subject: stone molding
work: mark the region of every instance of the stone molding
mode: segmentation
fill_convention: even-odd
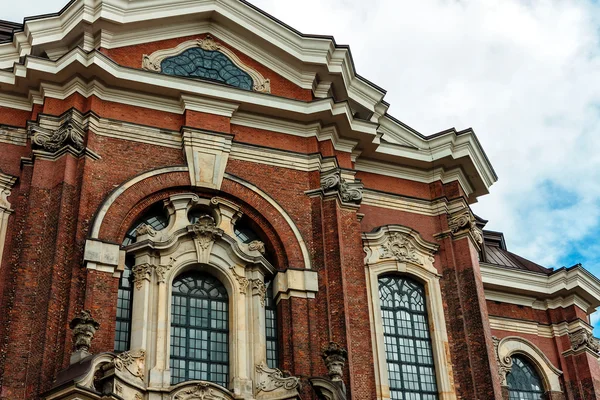
[[[8,222],[10,214],[13,212],[11,203],[7,200],[11,193],[12,189],[16,182],[17,178],[7,174],[5,174],[0,171],[0,263],[1,265],[8,228]]]
[[[145,235],[124,249],[135,257],[135,264],[132,268],[135,294],[133,298],[132,315],[131,351],[146,351],[146,360],[152,360],[151,365],[143,366],[145,375],[148,379],[144,390],[170,390],[172,400],[176,398],[191,399],[201,395],[206,399],[233,396],[240,399],[255,398],[255,382],[250,378],[256,374],[251,367],[266,361],[266,342],[262,333],[265,329],[264,307],[267,292],[264,280],[275,276],[276,270],[264,257],[259,250],[260,246],[251,247],[235,239],[234,226],[241,216],[240,207],[228,200],[218,197],[202,198],[192,193],[179,193],[164,201],[169,217],[168,225],[153,236]],[[170,324],[169,319],[172,284],[178,275],[189,270],[205,271],[220,280],[228,292],[231,323],[229,337],[231,386],[229,391],[214,392],[215,387],[187,387],[185,391],[173,391],[169,367]],[[190,210],[200,210],[198,220],[192,224],[188,218]],[[271,400],[276,397],[262,397]]]
[[[342,203],[345,205],[359,205],[362,201],[364,185],[358,180],[344,176],[341,169],[337,168],[336,169],[324,172],[321,172],[320,185],[320,190],[324,196],[332,195],[337,195]]]
[[[477,227],[475,218],[472,212],[468,210],[459,211],[448,216],[448,225],[452,235],[458,238],[467,234],[478,247],[483,245],[483,233],[481,229]]]
[[[386,225],[367,233],[362,234],[364,250],[366,254],[364,261],[365,265],[367,291],[376,384],[377,400],[390,399],[390,393],[380,301],[378,280],[380,276],[390,274],[400,274],[413,277],[423,283],[427,294],[426,298],[428,319],[430,325],[432,346],[439,397],[442,400],[456,400],[453,378],[453,367],[447,350],[449,345],[440,282],[441,277],[434,265],[434,255],[440,246],[423,240],[419,233],[410,228],[399,225]],[[335,385],[327,384],[329,380],[321,378],[311,379],[311,383],[322,399],[339,399],[342,393],[340,389],[336,392]]]
[[[76,157],[87,156],[93,159],[99,159],[100,156],[88,149],[85,144],[86,132],[88,129],[88,113],[84,114],[75,109],[71,109],[59,116],[40,114],[37,122],[29,121],[27,125],[28,135],[30,136],[34,155],[44,159],[54,160],[67,153],[71,154]]]
[[[183,148],[190,176],[192,186],[201,187],[219,190],[221,186],[232,145],[232,135],[223,134],[195,129],[189,128],[183,128]]]
[[[569,340],[571,344],[571,349],[575,352],[580,352],[586,350],[590,352],[600,358],[600,340],[594,337],[592,332],[583,328],[569,334]]]
[[[362,233],[364,250],[366,254],[364,261],[366,265],[376,264],[386,260],[393,260],[397,262],[413,264],[427,269],[433,272],[437,273],[437,271],[433,266],[434,259],[433,255],[438,251],[439,245],[425,241],[417,232],[410,228],[399,225],[387,225],[378,228],[369,233]]]
[[[232,61],[232,63],[252,77],[253,85],[253,91],[265,93],[270,93],[270,80],[264,78],[261,73],[243,63],[235,53],[219,42],[215,41],[212,36],[206,35],[205,39],[200,39],[192,40],[181,43],[174,48],[158,50],[149,55],[144,54],[142,60],[142,68],[148,70],[156,72],[161,72],[161,64],[164,59],[169,57],[178,55],[188,49],[198,47],[207,51],[217,51],[223,54]]]
[[[269,368],[265,363],[261,363],[255,366],[257,378],[256,377],[257,398],[259,400],[264,398],[273,399],[292,399],[299,395],[298,390],[300,387],[300,380],[298,377],[290,376],[285,376],[281,370],[274,368]]]
[[[493,336],[495,355],[502,386],[507,386],[506,376],[510,373],[513,363],[512,356],[516,354],[520,354],[524,356],[536,366],[537,371],[542,379],[544,384],[544,392],[562,392],[559,379],[562,372],[552,364],[541,350],[531,342],[523,338],[516,336],[508,336],[501,339]]]
[[[209,382],[199,382],[190,384],[186,381],[186,385],[182,388],[176,390],[170,395],[169,399],[174,400],[233,400],[234,398],[230,393],[220,386]]]

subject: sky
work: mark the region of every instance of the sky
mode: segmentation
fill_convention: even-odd
[[[490,221],[485,228],[504,232],[509,250],[547,267],[559,268],[579,263],[596,275],[600,275],[600,196],[600,3],[590,0],[369,0],[306,0],[300,1],[252,0],[253,4],[304,33],[334,35],[338,44],[350,44],[358,73],[387,90],[386,100],[391,104],[389,113],[426,135],[453,127],[474,129],[500,179],[472,208],[478,215]],[[0,19],[21,22],[24,16],[59,11],[67,0],[0,0]],[[600,336],[600,312],[594,318],[596,336]]]

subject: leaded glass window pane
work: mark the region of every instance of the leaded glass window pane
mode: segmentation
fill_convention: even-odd
[[[159,203],[151,207],[149,211],[132,225],[126,234],[125,238],[122,243],[122,246],[127,246],[130,244],[135,242],[137,234],[136,232],[137,228],[143,224],[151,226],[155,231],[159,231],[167,227],[168,223],[168,219],[163,209],[162,205]]]
[[[513,364],[510,372],[507,376],[507,382],[509,390],[509,400],[542,400],[544,394],[542,382],[538,374],[532,364],[524,357],[516,355],[512,357]]]
[[[410,279],[397,276],[384,276],[379,279],[379,292],[384,335],[384,341],[391,398],[406,400],[438,400],[435,371],[430,334],[428,324],[424,289],[422,285]]]
[[[165,74],[172,75],[190,77],[194,77],[216,81],[245,90],[253,90],[253,81],[249,74],[238,67],[224,54],[218,51],[205,50],[201,48],[191,48],[175,56],[165,58],[161,63],[161,72]]]
[[[267,291],[265,301],[265,311],[266,333],[266,348],[267,364],[269,368],[278,368],[278,343],[277,324],[276,305],[273,296],[273,287],[272,282],[267,282]]]
[[[119,281],[117,305],[116,327],[114,347],[116,352],[121,352],[129,350],[130,343],[131,321],[131,314],[133,297],[132,282],[132,272],[131,270],[135,260],[132,256],[127,256],[125,262],[125,268]]]
[[[178,276],[173,283],[171,310],[171,353],[170,364],[172,385],[187,380],[203,380],[212,382],[226,387],[228,383],[229,364],[228,341],[229,335],[228,296],[225,288],[220,281],[210,275],[199,272],[191,272]]]

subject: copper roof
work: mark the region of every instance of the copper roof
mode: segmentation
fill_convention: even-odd
[[[484,241],[483,262],[511,269],[516,269],[547,274],[548,275],[552,273],[553,269],[546,268],[515,254],[508,251],[505,243],[503,233],[490,231],[484,231]]]

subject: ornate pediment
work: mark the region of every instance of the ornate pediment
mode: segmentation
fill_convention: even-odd
[[[388,225],[379,228],[369,233],[363,233],[363,244],[366,255],[365,260],[366,266],[383,262],[394,261],[413,264],[434,271],[433,262],[434,261],[433,254],[438,250],[438,245],[423,240],[419,234],[410,228],[399,225]]]
[[[266,398],[271,399],[295,399],[298,394],[298,390],[300,386],[300,381],[298,377],[290,376],[285,376],[281,370],[268,367],[263,363],[256,365],[257,381],[256,387],[258,399]]]
[[[235,53],[208,34],[204,38],[184,42],[173,48],[159,50],[149,55],[143,55],[141,66],[145,69],[170,75],[208,79],[246,90],[266,93],[270,93],[270,80],[264,78],[261,73],[243,63]]]

